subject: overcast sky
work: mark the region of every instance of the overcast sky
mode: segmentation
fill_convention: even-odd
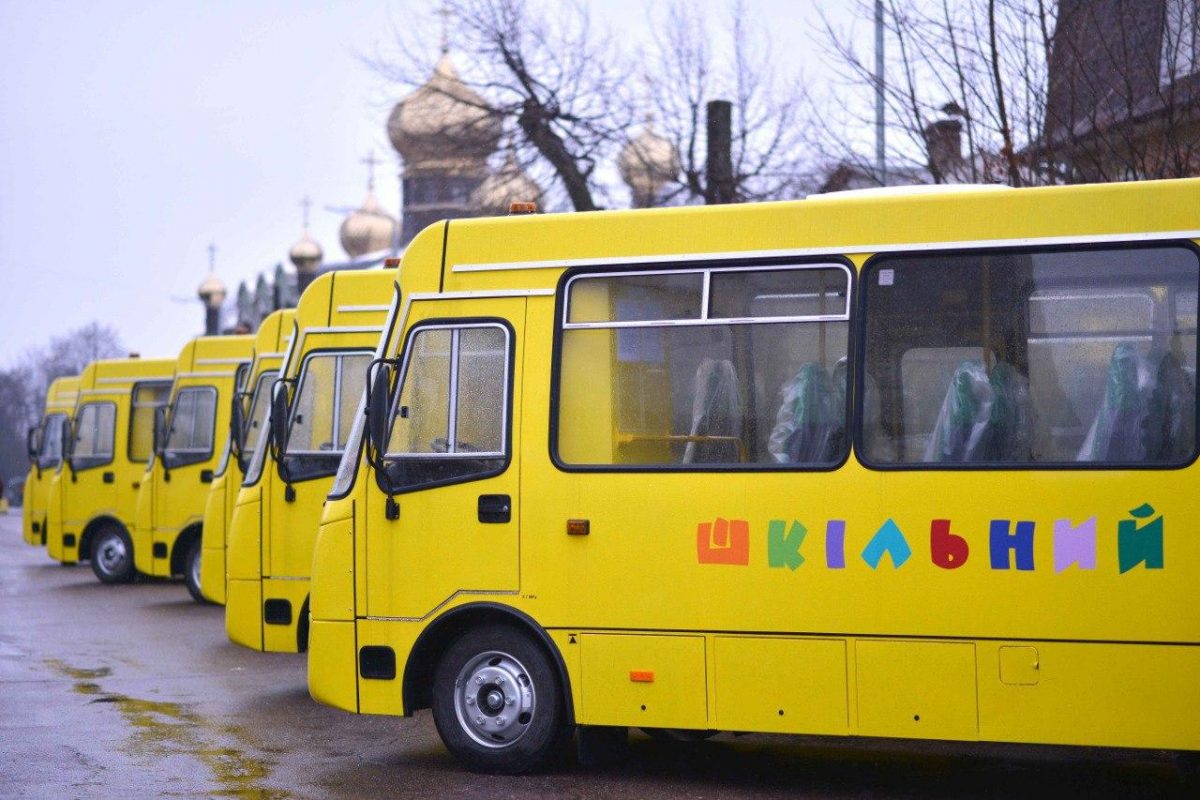
[[[273,269],[301,234],[301,198],[313,198],[312,231],[330,262],[344,258],[336,233],[347,207],[358,206],[366,191],[365,155],[373,149],[386,162],[376,171],[377,195],[393,215],[398,207],[397,159],[387,142],[383,122],[400,95],[363,64],[361,57],[387,48],[391,30],[436,6],[434,1],[188,0],[125,2],[114,0],[0,0],[0,368],[11,366],[25,351],[92,320],[115,326],[127,347],[148,356],[174,356],[187,339],[202,332],[203,313],[194,291],[208,271],[208,245],[216,242],[216,272],[233,294],[239,281]],[[841,0],[745,0],[746,11],[765,20],[780,41],[782,65],[820,81],[822,69],[810,28],[816,6],[847,17]],[[646,38],[644,0],[592,0],[595,17],[630,43]],[[718,13],[728,5],[721,0],[694,0]]]

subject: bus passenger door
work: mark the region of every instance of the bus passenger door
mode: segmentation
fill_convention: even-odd
[[[367,615],[418,618],[430,615],[460,592],[514,594],[519,590],[519,430],[514,408],[520,408],[521,362],[526,306],[524,297],[414,302],[404,336],[384,470],[373,474],[367,502]]]

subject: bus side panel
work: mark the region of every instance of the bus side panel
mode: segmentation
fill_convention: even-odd
[[[1200,653],[1195,646],[988,641],[977,643],[979,677],[980,737],[986,740],[1189,749],[1200,748]]]
[[[837,639],[797,639],[764,637],[715,636],[713,640],[715,699],[712,727],[722,730],[845,735],[849,729],[847,658],[846,641]]]
[[[351,621],[331,621],[313,620],[309,633],[308,670],[308,684],[311,696],[318,702],[351,712],[358,712],[357,661],[355,633],[355,623]],[[398,696],[396,682],[384,682]]]

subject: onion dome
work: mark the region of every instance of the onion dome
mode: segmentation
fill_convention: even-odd
[[[357,258],[365,254],[388,250],[393,247],[397,226],[396,220],[380,207],[372,188],[369,189],[362,206],[347,217],[340,227],[339,236],[342,247],[351,258]]]
[[[500,215],[509,213],[510,204],[515,201],[535,202],[542,196],[542,190],[520,167],[514,155],[510,150],[504,164],[499,171],[489,174],[471,195],[471,205],[477,208],[485,215]]]
[[[651,123],[647,121],[639,135],[628,141],[619,154],[618,165],[621,177],[632,190],[634,207],[648,207],[654,204],[659,193],[666,183],[676,178],[681,168],[680,160],[677,151],[670,141],[653,130]]]
[[[198,286],[197,293],[200,300],[204,303],[206,307],[213,308],[219,307],[224,300],[227,294],[227,290],[225,284],[211,271],[203,282]]]
[[[323,251],[319,244],[311,237],[306,227],[301,239],[290,248],[288,257],[299,274],[313,274],[321,264],[323,257]]]
[[[394,107],[387,124],[389,140],[405,161],[406,170],[438,169],[459,172],[482,172],[486,167],[486,159],[497,147],[502,132],[500,116],[491,110],[484,98],[461,81],[448,55],[443,53],[430,79]]]

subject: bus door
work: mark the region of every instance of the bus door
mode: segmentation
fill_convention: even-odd
[[[82,531],[75,528],[84,524],[88,518],[103,510],[112,510],[116,499],[115,472],[115,435],[118,412],[116,403],[105,400],[82,403],[75,416],[69,470],[71,487],[65,494],[70,503],[63,511],[67,532],[75,534],[77,544],[81,541]],[[79,557],[88,557],[88,553],[80,553]]]
[[[197,498],[205,496],[202,489],[212,482],[213,472],[209,463],[213,452],[218,393],[217,387],[210,385],[185,385],[176,392],[170,410],[165,448],[161,458],[163,474],[155,483],[155,516],[153,553],[156,576],[170,573],[170,549],[179,531],[178,526],[188,518],[202,514],[203,502],[197,503]]]
[[[361,398],[365,373],[372,356],[373,339],[378,340],[378,334],[358,334],[360,349],[346,349],[348,335],[310,335],[316,345],[304,357],[291,407],[289,431],[282,463],[267,471],[265,493],[270,512],[264,516],[262,575],[272,577],[309,577],[311,569],[313,547],[324,500],[328,493],[330,480],[337,469],[353,417]]]
[[[132,387],[127,429],[127,442],[116,442],[117,449],[125,448],[128,465],[115,473],[117,508],[129,517],[122,520],[132,526],[132,517],[144,471],[153,449],[153,429],[156,410],[165,405],[170,395],[171,385],[170,381],[138,382]]]
[[[509,297],[414,302],[403,336],[398,376],[394,384],[390,433],[383,457],[386,467],[372,475],[380,490],[369,490],[366,511],[367,615],[389,617],[425,617],[461,591],[515,593],[519,590],[519,419],[512,409],[521,407],[522,355],[526,299]]]

